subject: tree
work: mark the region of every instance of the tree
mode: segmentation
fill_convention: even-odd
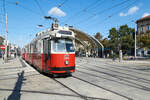
[[[137,35],[137,43],[138,47],[143,48],[150,48],[150,34],[143,34],[141,35]]]
[[[94,36],[97,40],[101,41],[102,37],[103,36],[99,33],[101,32],[97,32],[95,36]]]
[[[123,51],[123,53],[125,53],[129,51],[131,52],[131,51],[134,47],[134,38],[133,40],[134,29],[133,28],[129,28],[128,25],[122,25],[122,27],[121,25],[119,29],[120,39],[121,48]]]
[[[109,30],[109,34],[108,39],[109,37],[109,43],[108,47],[115,52],[117,52],[118,42],[119,44],[118,40],[119,42],[119,37],[118,30],[115,28],[113,28]]]
[[[115,52],[116,53],[120,52],[119,51],[120,48],[122,50],[124,54],[128,52],[128,51],[132,52],[131,51],[134,47],[134,38],[133,40],[134,29],[128,27],[128,25],[122,25],[118,30],[115,28],[110,29],[109,32],[109,37],[108,35],[109,39],[109,48]]]
[[[108,47],[109,41],[107,38],[103,38],[105,39],[101,40],[101,42],[104,46],[106,49]]]

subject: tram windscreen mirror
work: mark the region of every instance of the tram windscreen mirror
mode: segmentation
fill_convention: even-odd
[[[72,35],[72,32],[70,31],[61,31],[63,30],[59,31],[60,34],[71,35]]]

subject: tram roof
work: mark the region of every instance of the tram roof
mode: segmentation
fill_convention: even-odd
[[[74,38],[74,34],[73,31],[69,30],[69,28],[65,27],[59,27],[59,28],[52,30],[50,29],[44,30],[36,34],[36,36],[31,42],[31,43],[37,40],[46,38],[51,37],[51,38],[54,37],[68,37],[72,38],[70,37]],[[66,31],[70,32],[69,31],[73,33],[69,34],[60,34],[60,31],[68,32]],[[58,35],[58,33],[59,33],[59,34]]]

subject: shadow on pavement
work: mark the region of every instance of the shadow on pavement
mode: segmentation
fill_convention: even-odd
[[[13,90],[13,91],[9,96],[7,100],[20,100],[21,93],[20,93],[22,85],[24,78],[24,71],[20,72],[22,73],[18,73],[18,79]]]

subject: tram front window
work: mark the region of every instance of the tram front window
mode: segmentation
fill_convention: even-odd
[[[69,52],[74,52],[74,48],[73,43],[71,40],[66,40],[66,51]]]
[[[74,48],[73,41],[69,39],[58,39],[56,40],[52,40],[53,47],[53,51],[56,52],[74,52]]]

